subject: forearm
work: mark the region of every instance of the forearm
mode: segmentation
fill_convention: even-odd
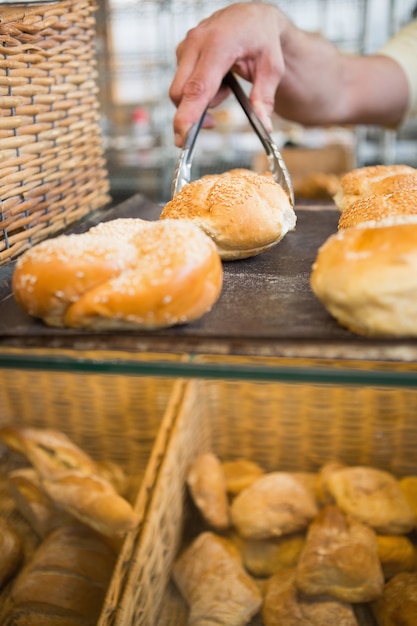
[[[308,125],[351,124],[374,124],[388,126],[396,126],[401,122],[407,109],[409,98],[409,86],[404,72],[398,63],[387,56],[377,55],[362,56],[343,53],[321,36],[297,30],[291,24],[288,31],[282,36],[282,43],[286,65],[284,75],[276,93],[275,109],[277,113],[289,119]]]

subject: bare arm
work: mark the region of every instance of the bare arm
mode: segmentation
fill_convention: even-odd
[[[409,92],[406,76],[400,66],[392,59],[379,55],[364,57],[344,54],[323,38],[300,30],[276,7],[263,3],[252,2],[233,4],[215,13],[189,32],[177,50],[178,68],[170,88],[170,96],[177,108],[174,120],[175,142],[180,147],[188,129],[201,115],[208,104],[215,106],[223,100],[226,94],[219,89],[222,78],[230,69],[252,83],[250,99],[267,128],[271,129],[271,117],[273,110],[285,118],[308,125],[322,125],[338,123],[372,123],[384,125],[394,125],[400,122],[407,107]]]

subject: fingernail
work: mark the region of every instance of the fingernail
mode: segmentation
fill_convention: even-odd
[[[179,133],[175,133],[174,137],[175,145],[178,147],[182,147],[182,137]]]

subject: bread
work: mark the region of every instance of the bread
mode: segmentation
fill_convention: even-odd
[[[226,461],[222,463],[223,472],[225,477],[227,494],[228,493],[233,496],[249,486],[258,478],[264,474],[264,470],[255,462],[245,459],[237,459],[230,461]]]
[[[0,428],[0,438],[12,449],[26,456],[40,476],[54,479],[66,474],[70,470],[80,471],[87,474],[98,474],[100,470],[96,462],[84,451],[73,442],[62,432],[57,430],[8,425]]]
[[[339,186],[333,198],[336,205],[342,212],[355,201],[362,197],[374,194],[380,195],[390,193],[401,188],[415,189],[417,186],[417,170],[410,166],[402,164],[395,165],[376,165],[363,167],[354,169],[344,174],[339,181]]]
[[[406,499],[409,505],[417,518],[417,476],[405,476],[399,480],[399,484],[400,488]]]
[[[371,527],[381,534],[404,534],[414,530],[417,522],[416,517],[401,490],[398,481],[389,472],[369,467],[356,466],[344,468],[330,474],[327,479],[327,487],[339,508]]]
[[[218,530],[225,530],[230,526],[229,506],[226,489],[226,482],[222,466],[220,461],[213,453],[205,453],[199,455],[192,463],[187,475],[187,484],[193,500],[207,524],[211,527]]]
[[[417,337],[417,216],[402,224],[380,222],[343,230],[330,236],[320,248],[312,268],[310,283],[313,292],[330,314],[343,326],[357,334],[374,337]]]
[[[138,219],[118,219],[98,225],[84,234],[61,236],[37,244],[18,258],[12,280],[14,298],[30,315],[40,318],[49,326],[83,328],[95,330],[120,329],[156,329],[189,322],[197,319],[210,310],[220,295],[223,275],[221,262],[213,242],[198,228],[189,222],[172,220],[150,222]]]
[[[417,617],[417,572],[411,573],[401,573],[396,575],[385,584],[382,597],[371,604],[372,612],[377,622],[378,626],[415,626]]]
[[[23,559],[23,551],[21,541],[19,537],[10,524],[5,520],[0,518],[0,589],[15,574]]]
[[[1,624],[46,624],[51,616],[56,617],[56,624],[66,623],[63,618],[93,625],[98,619],[115,563],[115,557],[94,532],[81,526],[76,525],[55,530],[41,544],[25,567],[21,570],[12,587]],[[32,620],[44,615],[44,622]]]
[[[329,505],[321,510],[309,528],[306,541],[296,569],[296,587],[310,596],[328,595],[344,602],[368,602],[374,600],[381,595],[384,582],[383,574],[378,556],[376,536],[373,530],[350,516],[346,515],[335,506]]]
[[[261,607],[262,597],[255,583],[245,571],[243,567],[228,551],[224,546],[222,541],[210,532],[204,532],[199,535],[174,563],[173,570],[173,579],[189,607],[188,626],[207,626],[212,623],[218,626],[246,626]]]
[[[416,547],[407,536],[383,535],[377,535],[378,556],[381,563],[385,579],[389,579],[398,573],[405,572],[415,571],[417,564],[417,556]]]
[[[242,559],[245,566],[249,573],[257,577],[268,577],[282,570],[295,567],[297,563],[305,542],[305,535],[301,533],[295,533],[277,538],[260,540],[244,540],[242,550]]]
[[[325,596],[312,598],[301,593],[296,587],[294,570],[288,569],[272,576],[268,583],[262,613],[263,626],[359,626],[354,613],[352,606],[346,603],[338,601],[333,598]]]
[[[253,539],[267,539],[304,530],[317,513],[316,503],[310,492],[302,483],[289,473],[283,472],[271,472],[257,479],[251,486],[239,493],[233,501],[230,508],[232,522],[237,530],[244,538]]]
[[[161,212],[160,219],[189,220],[198,225],[215,243],[222,260],[232,260],[241,259],[257,255],[267,250],[279,242],[287,232],[295,228],[296,216],[290,201],[282,187],[271,177],[246,170],[238,169],[216,175],[208,175],[189,183],[166,204]]]
[[[45,492],[42,486],[37,472],[31,468],[24,468],[8,473],[8,479],[9,487],[16,503],[17,508],[21,514],[40,538],[44,538],[55,529],[74,520],[72,516],[58,508]]]
[[[99,532],[109,536],[118,536],[136,528],[139,522],[139,518],[128,501],[117,493],[112,484],[98,476],[89,476],[76,471],[72,471],[54,480],[42,479],[42,486],[53,502],[60,508]]]
[[[370,195],[357,200],[344,210],[339,219],[338,226],[339,229],[348,228],[369,222],[373,223],[395,218],[401,221],[410,216],[417,216],[417,174],[415,175],[416,185],[412,190],[404,189],[381,195]]]

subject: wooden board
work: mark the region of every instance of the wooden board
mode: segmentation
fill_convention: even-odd
[[[296,207],[298,219],[296,230],[290,233],[270,251],[256,257],[224,264],[224,284],[221,297],[211,311],[195,323],[157,331],[85,332],[69,329],[52,329],[22,312],[11,295],[10,282],[13,265],[0,267],[0,346],[72,348],[75,344],[78,349],[145,351],[292,357],[331,358],[390,359],[409,362],[417,359],[417,341],[376,340],[359,337],[340,327],[330,316],[313,294],[309,284],[312,265],[319,247],[331,233],[336,231],[339,213],[333,205]],[[137,195],[116,207],[97,214],[79,224],[70,232],[81,232],[97,222],[122,217],[140,217],[146,219],[158,219],[160,208],[141,195]]]

